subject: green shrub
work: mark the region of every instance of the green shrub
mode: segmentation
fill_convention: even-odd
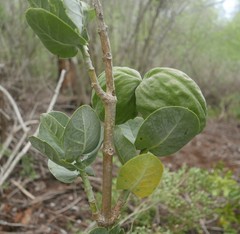
[[[203,233],[203,222],[211,234],[211,227],[218,227],[224,233],[228,233],[236,234],[240,232],[240,216],[239,212],[240,208],[240,187],[238,183],[234,178],[231,171],[227,171],[222,167],[218,167],[210,172],[204,169],[183,167],[175,172],[165,171],[161,185],[158,189],[149,199],[145,200],[141,203],[141,207],[137,207],[128,217],[131,221],[132,225],[132,233],[154,233],[148,231],[151,230],[155,233],[167,234],[174,233],[178,234],[191,232],[192,233]],[[132,203],[139,203],[134,197]]]

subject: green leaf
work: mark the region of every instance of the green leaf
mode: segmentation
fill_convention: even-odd
[[[126,163],[126,162],[137,155],[138,155],[138,153],[135,146],[123,133],[122,129],[118,126],[115,127],[114,136],[114,143],[118,158],[122,164]]]
[[[135,90],[141,82],[142,80],[141,76],[139,72],[133,69],[126,67],[113,67],[113,73],[116,92],[117,99],[116,110],[116,124],[121,124],[127,121],[127,120],[135,118],[137,115],[136,103]],[[98,115],[103,122],[104,119],[104,114],[105,112],[103,103],[95,92],[93,92],[92,99],[92,103],[95,110]],[[100,86],[106,91],[106,81],[105,72],[102,72],[98,78]]]
[[[101,146],[103,139],[103,132],[101,126],[100,121],[97,116],[93,109],[89,106],[82,106],[74,112],[71,118],[61,112],[53,111],[47,114],[43,114],[40,119],[40,123],[39,132],[37,138],[33,138],[34,146],[41,152],[45,154],[53,161],[57,164],[66,168],[72,171],[79,167],[84,168],[91,164],[95,159],[97,155],[98,151]],[[52,157],[53,153],[49,155],[45,150],[41,149],[41,145],[45,149],[46,147],[51,149],[57,154],[54,158]]]
[[[32,146],[42,153],[42,154],[47,155],[48,158],[56,163],[60,164],[60,160],[62,156],[58,154],[58,152],[51,146],[45,141],[34,136],[30,136],[32,137],[29,137],[29,141],[31,142]]]
[[[95,176],[95,173],[92,167],[91,166],[87,166],[85,169],[85,170],[87,174],[87,175],[91,176]]]
[[[148,196],[153,193],[156,188],[160,182],[162,176],[163,170],[163,166],[161,162],[157,157],[150,153],[142,154],[133,158],[124,164],[120,169],[117,180],[117,189],[125,190],[129,190],[137,196],[141,198]]]
[[[29,3],[31,7],[36,8],[42,8],[49,11],[50,10],[49,1],[47,0],[28,0]]]
[[[62,20],[67,24],[74,30],[78,28],[77,27],[68,16],[66,13],[66,11],[65,6],[64,6],[62,1],[56,0],[29,0],[30,6],[34,8],[42,8],[50,12],[55,15]]]
[[[66,126],[70,118],[65,114],[63,112],[57,111],[52,111],[47,114],[51,115],[53,117],[64,127]]]
[[[106,228],[100,227],[101,228],[96,228],[89,232],[91,233],[88,234],[109,234],[108,230]]]
[[[63,0],[63,4],[65,5],[66,9],[66,13],[68,16],[76,26],[80,34],[81,32],[82,34],[83,26],[83,19],[84,15],[83,14],[83,10],[82,3],[78,0]]]
[[[52,53],[61,57],[66,58],[75,56],[78,52],[78,48],[86,44],[86,40],[83,38],[68,25],[63,21],[59,18],[53,14],[43,9],[37,8],[29,8],[26,13],[26,18],[28,23],[33,30],[38,36],[46,48]]]
[[[74,182],[75,179],[79,176],[79,172],[77,170],[71,171],[73,170],[69,170],[62,166],[61,166],[50,160],[48,160],[48,167],[53,176],[60,181],[64,183],[70,183]]]
[[[62,140],[64,132],[64,127],[50,114],[42,114],[40,120],[40,124],[38,136],[41,139],[45,141],[55,149],[58,153],[63,155]]]
[[[64,133],[63,142],[65,154],[65,159],[76,160],[81,156],[92,152],[99,146],[99,142],[101,137],[101,126],[100,121],[97,116],[94,110],[89,106],[85,105],[78,108],[74,113],[70,119],[65,129]]]
[[[122,229],[118,226],[113,227],[109,232],[106,228],[100,227],[101,228],[96,228],[89,233],[90,234],[123,234],[125,233],[123,229]]]
[[[50,6],[50,12],[52,13],[58,17],[71,27],[71,28],[75,30],[76,28],[77,30],[77,27],[67,14],[66,11],[65,7],[62,1],[56,0],[49,0]]]
[[[140,117],[136,117],[135,119],[131,119],[126,122],[126,123],[119,125],[120,129],[121,127],[122,132],[127,139],[133,144],[134,144],[136,138],[140,127],[142,124],[144,120],[144,119]]]
[[[196,114],[186,108],[182,107],[165,107],[157,110],[150,115],[146,119],[141,126],[139,130],[135,144],[136,148],[140,150],[146,150],[151,152],[155,155],[159,156],[163,156],[171,154],[177,151],[190,141],[194,136],[198,134],[199,130],[199,120]]]
[[[87,166],[94,162],[95,159],[102,144],[103,140],[103,129],[101,126],[101,131],[98,145],[96,147],[94,150],[88,153],[83,154],[83,157],[81,159],[81,163],[86,166]]]
[[[136,98],[136,104],[138,112],[146,119],[150,114],[159,109],[168,106],[181,106],[187,108],[196,114],[199,119],[200,125],[199,132],[202,131],[206,123],[206,116],[207,112],[206,107],[206,102],[204,97],[200,89],[196,83],[191,78],[181,71],[176,69],[158,67],[151,70],[145,74],[143,80],[137,88],[135,92]]]
[[[65,160],[64,157],[63,153],[61,153],[57,152],[54,148],[45,141],[37,137],[33,136],[32,136],[28,138],[30,139],[29,140],[34,148],[35,148],[43,154],[47,156],[50,160],[61,166],[65,167],[67,169],[72,171],[76,170],[76,166]]]
[[[114,137],[114,142],[118,157],[121,163],[123,164],[135,156],[139,154],[138,153],[134,144],[139,129],[144,120],[140,117],[135,117],[137,118],[129,120],[125,123],[120,125],[115,126]]]
[[[109,234],[124,234],[125,233],[124,230],[125,229],[123,229],[118,225],[114,227],[109,231]]]

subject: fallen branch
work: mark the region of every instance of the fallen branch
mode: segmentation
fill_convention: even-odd
[[[6,139],[2,145],[2,148],[0,152],[0,161],[1,159],[11,143],[14,137],[14,134],[16,126],[14,123],[14,126],[11,132]],[[2,167],[0,170],[1,173],[2,169]]]
[[[82,199],[83,198],[79,197],[78,198],[66,206],[59,210],[55,211],[56,214],[60,214],[65,212],[70,209],[76,205],[78,204],[76,203],[79,203]]]
[[[32,225],[28,225],[19,223],[12,223],[2,220],[0,220],[0,225],[4,226],[17,227],[23,227],[34,228],[36,227]]]
[[[24,122],[20,112],[16,103],[11,95],[4,87],[0,85],[0,91],[4,92],[3,93],[8,99],[14,110],[16,114],[16,116],[19,122],[22,127],[23,131],[26,132],[28,131],[28,129]]]
[[[11,180],[12,183],[24,194],[32,200],[36,199],[35,198],[35,196],[33,195],[24,188],[21,184],[14,180]]]

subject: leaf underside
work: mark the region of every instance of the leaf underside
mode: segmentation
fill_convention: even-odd
[[[75,179],[79,176],[79,172],[76,170],[72,171],[67,169],[66,168],[55,163],[49,159],[48,162],[48,167],[53,176],[60,181],[64,183],[70,183],[74,182]]]

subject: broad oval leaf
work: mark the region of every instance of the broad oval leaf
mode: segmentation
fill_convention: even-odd
[[[63,112],[57,111],[52,111],[47,114],[51,115],[53,117],[64,127],[66,126],[69,120],[69,117],[65,114]]]
[[[39,130],[38,137],[44,140],[59,152],[63,151],[62,150],[62,139],[64,132],[64,128],[51,114],[45,113],[46,114],[42,114],[40,118],[40,125]]]
[[[66,13],[66,11],[65,6],[64,6],[62,1],[56,0],[29,0],[30,6],[34,8],[42,8],[50,12],[55,15],[62,20],[67,24],[73,28],[74,30],[78,28],[77,27],[72,21]]]
[[[79,172],[76,170],[73,171],[66,168],[57,164],[49,159],[48,162],[48,167],[53,176],[58,180],[64,183],[70,183],[74,182],[75,179],[79,176]]]
[[[67,169],[72,171],[76,170],[76,166],[68,162],[64,159],[63,153],[61,153],[57,152],[54,148],[45,141],[37,137],[33,136],[32,136],[28,138],[30,139],[29,140],[34,148],[35,148],[43,154],[47,156],[50,160],[61,166],[65,167]]]
[[[53,111],[42,115],[40,119],[40,125],[37,137],[30,138],[30,140],[35,148],[36,148],[57,164],[62,166],[72,171],[78,166],[82,168],[86,167],[94,161],[101,146],[103,139],[103,133],[99,119],[93,109],[89,106],[82,106],[74,112],[71,118],[61,112]]]
[[[74,112],[67,125],[64,132],[63,140],[63,144],[65,155],[66,161],[75,161],[73,160],[79,161],[83,155],[93,152],[98,146],[101,138],[101,125],[100,121],[95,112],[90,106],[85,105],[80,107]]]
[[[43,154],[47,156],[50,159],[56,163],[60,164],[60,161],[62,157],[62,155],[59,155],[57,151],[50,145],[45,141],[37,137],[33,136],[32,136],[28,138],[30,139],[29,140],[34,148],[35,148]]]
[[[63,21],[55,15],[43,9],[39,8],[29,8],[26,13],[26,18],[28,23],[33,30],[38,36],[46,48],[52,53],[61,57],[66,58],[75,56],[77,53],[79,48],[87,43],[85,39],[82,37]]]
[[[127,121],[127,120],[135,118],[137,115],[136,103],[135,90],[141,82],[142,80],[141,76],[138,71],[127,67],[113,67],[113,73],[116,92],[117,99],[116,110],[116,124],[121,124]],[[103,122],[104,116],[105,111],[103,103],[95,92],[93,92],[92,99],[92,103],[95,110],[98,115]],[[105,72],[102,72],[98,78],[100,86],[106,91],[106,81]]]
[[[200,125],[199,132],[202,131],[206,123],[206,116],[207,112],[206,107],[206,102],[204,97],[200,89],[196,83],[189,77],[183,72],[176,69],[169,68],[163,67],[164,68],[159,67],[152,69],[146,73],[141,84],[137,87],[136,92],[136,101],[137,109],[142,115],[145,118],[158,109],[163,107],[170,106],[181,106],[187,108],[196,114],[200,121]]]
[[[136,148],[140,150],[144,150],[149,151],[158,156],[165,156],[173,153],[177,151],[190,141],[194,136],[198,134],[199,130],[199,120],[196,114],[186,108],[182,107],[165,107],[157,110],[150,115],[146,119],[141,126],[139,130],[135,144]]]
[[[150,153],[142,154],[135,157],[130,160],[123,165],[120,169],[117,180],[117,189],[125,190],[129,190],[137,196],[141,198],[148,196],[153,193],[156,188],[160,182],[162,176],[163,170],[163,166],[161,162],[157,157]]]

